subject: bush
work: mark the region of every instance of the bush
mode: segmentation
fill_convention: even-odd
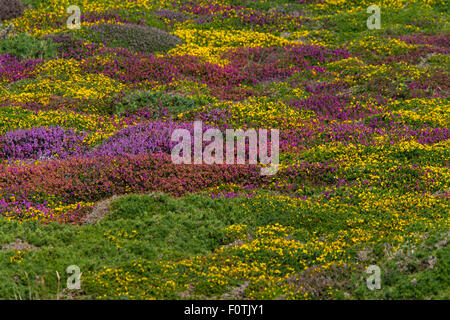
[[[165,31],[155,28],[132,24],[119,25],[113,24],[101,24],[91,27],[92,34],[90,36],[92,41],[97,42],[107,42],[108,46],[116,47],[118,46],[128,48],[138,52],[144,52],[148,53],[159,52],[163,52],[167,51],[181,43],[181,40],[177,37]]]
[[[78,133],[72,129],[66,130],[60,127],[38,127],[29,129],[21,129],[9,132],[2,138],[0,144],[2,147],[2,156],[9,159],[43,159],[56,157],[63,158],[73,154],[81,153],[83,148],[81,144],[84,138],[84,134]]]
[[[16,18],[22,15],[24,8],[24,7],[23,3],[19,0],[0,0],[0,21],[5,20]]]
[[[171,122],[153,121],[150,122],[127,127],[117,132],[106,140],[103,144],[99,146],[92,152],[94,155],[111,156],[131,154],[150,154],[162,152],[165,153],[170,154],[174,146],[178,144],[178,142],[172,141],[171,138],[173,132],[178,129],[188,129],[193,136],[193,127],[192,123],[181,123]],[[202,131],[205,131],[210,127],[204,126]],[[193,139],[191,139],[191,150],[193,150]]]
[[[169,114],[179,114],[201,106],[201,105],[209,103],[206,101],[201,101],[191,98],[178,95],[172,95],[159,92],[145,91],[136,91],[138,92],[133,92],[124,97],[115,108],[115,112],[121,114],[126,112],[131,113],[150,106],[158,110],[166,109]]]
[[[0,79],[5,80],[9,82],[13,82],[21,79],[32,78],[33,76],[33,70],[40,64],[41,60],[35,59],[24,61],[22,61],[16,57],[9,54],[0,54]]]
[[[82,60],[88,57],[95,55],[97,51],[100,46],[97,44],[87,44],[81,39],[77,39],[66,33],[60,33],[58,34],[54,34],[46,35],[42,38],[45,40],[50,40],[57,44],[57,49],[60,57],[67,59],[71,59]]]
[[[40,40],[34,37],[27,34],[22,33],[6,39],[0,42],[0,54],[8,53],[17,57],[25,59],[50,59],[56,57],[58,53],[57,48],[57,44],[49,40]]]

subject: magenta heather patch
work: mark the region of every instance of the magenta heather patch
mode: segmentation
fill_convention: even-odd
[[[64,34],[50,35],[46,36],[43,38],[52,40],[59,45],[57,49],[62,58],[67,59],[74,58],[72,59],[81,60],[85,59],[88,57],[95,55],[97,51],[101,46],[97,44],[86,44],[83,40],[77,39],[79,40],[74,39],[68,34],[62,33]]]
[[[12,82],[22,79],[29,78],[33,77],[33,72],[37,66],[44,61],[38,59],[28,60],[22,60],[12,55],[8,54],[0,54],[0,80],[4,80]]]
[[[65,158],[71,155],[81,154],[87,149],[83,144],[85,134],[76,132],[72,129],[66,129],[59,127],[38,127],[29,129],[21,129],[6,133],[0,144],[2,148],[1,152],[1,156],[8,159],[38,159]]]
[[[370,115],[375,114],[380,112],[380,108],[373,106],[365,106],[358,102],[351,104],[351,98],[343,96],[339,97],[327,95],[322,96],[312,96],[303,100],[292,100],[288,102],[291,107],[301,109],[314,111],[318,115],[319,119],[336,120],[350,120],[361,119]]]
[[[177,129],[186,129],[193,133],[193,123],[181,123],[157,121],[152,121],[134,126],[124,128],[112,136],[90,153],[94,155],[111,156],[130,154],[148,154],[163,153],[170,154],[171,150],[178,142],[171,141],[172,132]],[[205,126],[202,131],[205,131],[209,128]],[[194,141],[192,140],[191,145],[193,146]]]

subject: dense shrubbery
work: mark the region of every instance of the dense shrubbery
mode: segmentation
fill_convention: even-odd
[[[60,127],[37,127],[30,129],[20,129],[15,131],[11,131],[6,134],[3,139],[3,148],[0,152],[0,155],[9,159],[41,159],[62,158],[75,154],[80,154],[83,149],[82,144],[85,135],[77,132],[72,129],[66,130]]]
[[[68,59],[72,58],[78,60],[94,55],[96,51],[100,46],[96,44],[88,44],[86,45],[82,39],[75,39],[65,32],[60,34],[56,34],[46,35],[43,39],[49,39],[57,44],[57,48],[59,55],[63,58]]]
[[[145,91],[138,91],[136,92],[132,92],[121,99],[119,103],[115,107],[115,112],[119,114],[127,113],[130,114],[136,111],[150,107],[157,110],[166,110],[172,114],[176,114],[183,113],[192,109],[200,106],[203,104],[207,104],[207,101],[203,100],[194,99],[190,97],[186,97],[179,95],[166,94],[161,92]]]
[[[19,167],[0,165],[0,173],[4,179],[0,183],[2,193],[32,195],[37,184],[42,192],[56,195],[67,203],[75,203],[79,201],[97,201],[115,194],[126,194],[131,188],[138,193],[146,193],[154,191],[161,191],[176,196],[181,196],[191,192],[197,192],[209,187],[213,187],[223,183],[233,183],[252,186],[260,184],[269,179],[261,176],[259,170],[256,166],[240,165],[235,167],[227,165],[176,165],[171,160],[170,155],[162,154],[153,155],[143,154],[144,155],[106,156],[95,156],[88,158],[73,157],[63,160],[56,160],[24,167]],[[20,179],[21,185],[12,184],[16,179]]]
[[[193,135],[193,127],[192,123],[187,123],[161,122],[156,121],[125,128],[116,133],[101,145],[97,147],[93,153],[97,155],[113,155],[140,154],[148,154],[163,153],[170,154],[172,149],[178,142],[172,142],[171,137],[174,130],[179,129],[188,129]],[[207,126],[202,129],[206,130]]]
[[[92,39],[99,42],[106,42],[111,46],[120,46],[131,49],[137,52],[153,53],[154,52],[165,52],[181,43],[181,40],[167,32],[156,28],[139,25],[129,24],[122,25],[110,24],[100,24],[92,27]]]
[[[28,78],[32,76],[32,71],[43,61],[38,59],[34,59],[25,61],[19,58],[8,53],[0,54],[0,80],[12,82],[21,79]]]
[[[0,0],[0,21],[5,20],[12,19],[21,16],[23,12],[24,8],[24,7],[23,3],[19,0]]]
[[[6,39],[0,42],[0,54],[7,53],[23,59],[46,59],[53,58],[57,56],[57,45],[51,41],[47,40],[40,40],[32,36],[27,34],[22,33]]]

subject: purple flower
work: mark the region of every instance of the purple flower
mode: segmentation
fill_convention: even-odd
[[[59,127],[39,127],[28,129],[21,129],[6,133],[2,140],[3,147],[0,154],[5,158],[10,159],[45,159],[57,157],[58,158],[64,158],[71,155],[80,154],[85,151],[86,147],[82,143],[86,133],[79,133],[72,129],[66,129]]]

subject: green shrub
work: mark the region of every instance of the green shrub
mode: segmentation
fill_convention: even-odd
[[[91,34],[87,34],[89,39],[95,42],[106,42],[108,46],[115,47],[119,46],[131,49],[138,52],[144,52],[148,53],[159,52],[163,52],[167,51],[181,43],[181,40],[177,37],[165,31],[155,28],[132,24],[119,25],[115,24],[101,24],[91,27]]]
[[[37,58],[42,59],[48,59],[53,58],[57,56],[57,44],[49,40],[40,40],[34,37],[27,34],[22,33],[6,39],[1,41],[0,42],[0,54],[8,53],[23,59],[33,59]]]
[[[22,15],[24,8],[24,7],[23,3],[19,0],[0,0],[0,21],[5,20],[16,18]]]
[[[121,114],[125,112],[133,112],[148,107],[152,107],[157,110],[167,109],[168,113],[173,114],[179,114],[198,107],[204,104],[207,104],[207,101],[176,95],[166,94],[161,92],[147,91],[135,91],[124,97],[115,107],[115,113]]]

